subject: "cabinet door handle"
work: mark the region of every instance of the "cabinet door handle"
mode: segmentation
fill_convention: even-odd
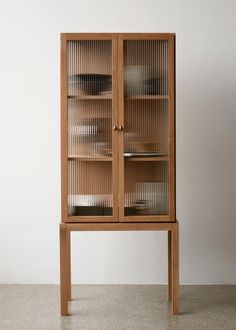
[[[116,130],[118,129],[116,125],[114,125],[113,128],[114,131],[118,131]]]
[[[123,129],[123,126],[119,126],[118,129],[119,131],[123,131],[124,127]]]

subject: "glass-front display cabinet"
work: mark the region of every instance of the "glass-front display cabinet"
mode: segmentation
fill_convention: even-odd
[[[125,34],[113,33],[66,33],[62,35],[61,50],[61,140],[62,196],[62,222],[175,222],[175,35],[166,33],[130,33]]]
[[[176,315],[179,311],[179,228],[175,213],[175,34],[171,33],[61,33],[61,189],[62,207],[60,229],[60,271],[61,315],[69,315],[68,304],[71,299],[71,231],[103,231],[136,230],[166,231],[168,239],[168,298],[172,303],[172,313]]]

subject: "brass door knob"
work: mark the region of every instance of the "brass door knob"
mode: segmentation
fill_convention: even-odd
[[[119,126],[118,129],[119,131],[123,131],[124,127],[123,129],[123,126]]]
[[[117,126],[115,124],[113,127],[114,132],[115,131],[117,131]]]

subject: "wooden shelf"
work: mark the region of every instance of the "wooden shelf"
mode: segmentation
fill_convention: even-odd
[[[69,155],[68,158],[68,160],[72,160],[89,161],[112,161],[113,159],[113,157],[103,157],[105,156],[97,157],[90,157],[75,155]]]
[[[167,95],[134,95],[130,96],[127,96],[123,99],[128,100],[160,100],[169,99],[169,96]],[[68,95],[69,100],[70,99],[81,100],[111,100],[113,96],[109,95],[86,95],[76,96]]]
[[[135,99],[142,100],[153,100],[157,99],[158,100],[169,99],[169,96],[167,95],[130,95],[132,96],[127,96],[126,95],[125,100],[137,100]]]
[[[69,100],[70,99],[81,100],[111,100],[112,98],[112,96],[110,95],[86,95],[76,96],[68,95]]]
[[[150,157],[146,156],[148,157],[124,157],[126,161],[168,161],[169,159],[169,157],[167,156],[156,156]]]

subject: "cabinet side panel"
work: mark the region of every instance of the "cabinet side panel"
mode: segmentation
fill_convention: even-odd
[[[173,37],[169,40],[168,55],[168,77],[169,83],[168,87],[169,101],[169,110],[168,112],[169,116],[168,120],[169,124],[169,160],[170,158],[169,167],[169,209],[170,221],[175,221],[176,216],[175,187],[175,36],[171,36]]]
[[[64,222],[67,216],[67,185],[68,187],[67,178],[67,153],[68,155],[67,148],[67,69],[66,46],[67,41],[62,35],[61,40],[61,74],[60,78],[61,84],[61,221]]]

